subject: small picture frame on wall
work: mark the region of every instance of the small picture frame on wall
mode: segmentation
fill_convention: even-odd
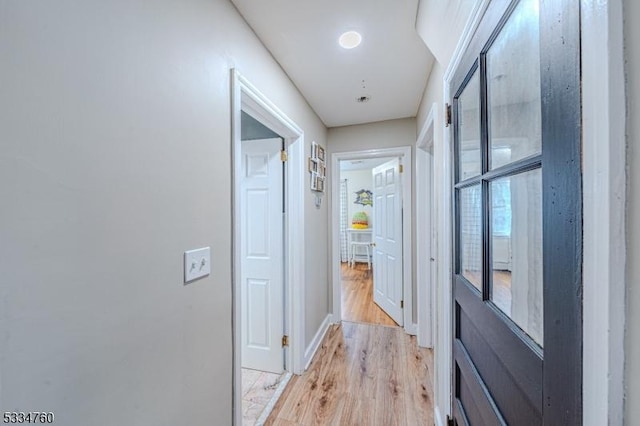
[[[311,190],[316,191],[318,191],[318,177],[317,173],[313,172],[311,174],[311,182],[310,184]]]
[[[315,160],[316,159],[318,158],[318,145],[315,141],[311,143],[311,158]]]
[[[320,192],[324,192],[324,185],[325,179],[319,176],[317,177],[316,190]]]
[[[308,160],[308,171],[312,173],[318,173],[319,171],[319,166],[318,162],[314,159],[310,157]]]
[[[325,160],[325,152],[324,148],[319,145],[317,145],[317,157],[320,161],[324,162]]]

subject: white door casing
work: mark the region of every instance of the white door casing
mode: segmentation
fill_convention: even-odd
[[[380,158],[399,157],[403,166],[403,170],[401,182],[402,186],[402,211],[403,253],[412,253],[412,237],[413,233],[412,214],[413,210],[412,187],[413,178],[412,146],[400,146],[398,147],[382,148],[357,151],[335,152],[331,154],[331,170],[340,170],[340,161],[370,158]],[[332,284],[333,293],[332,298],[332,315],[335,321],[339,321],[342,311],[341,306],[342,288],[340,276],[340,262],[339,251],[340,247],[339,216],[339,191],[330,191],[331,228]],[[408,334],[416,335],[417,325],[412,323],[413,314],[412,303],[414,296],[412,286],[408,283],[403,287],[404,295],[404,329]],[[413,255],[405,255],[402,260],[403,264],[403,277],[411,277]],[[339,173],[334,173],[330,175],[331,188],[339,188]]]
[[[241,263],[242,367],[282,374],[284,367],[284,353],[281,342],[284,321],[283,310],[284,289],[283,244],[283,169],[280,157],[282,142],[279,138],[261,140],[243,141],[241,147],[242,169],[241,192]]]
[[[284,333],[289,336],[289,345],[284,349],[285,369],[295,374],[301,374],[305,368],[305,314],[304,310],[305,290],[303,286],[306,268],[305,260],[305,203],[307,167],[304,131],[235,68],[230,70],[231,96],[232,105],[231,110],[232,121],[231,132],[232,145],[233,231],[233,273],[232,277],[233,319],[232,325],[233,345],[233,419],[235,425],[242,425],[242,385],[241,370],[242,338],[241,262],[241,242],[240,225],[242,168],[241,147],[241,111],[245,111],[268,128],[284,138],[284,144],[288,159],[284,164],[285,187],[284,194],[285,213],[284,220],[285,237],[284,252],[285,265],[284,274],[285,298],[284,302],[285,314]]]
[[[403,259],[402,216],[402,190],[400,168],[400,160],[396,158],[373,169],[374,195],[374,245],[373,249],[374,257],[374,271],[373,275],[374,289],[374,300],[398,325],[403,326],[403,310],[402,306],[403,294]]]
[[[437,133],[438,111],[438,103],[433,103],[425,122],[416,140],[415,162],[416,176],[416,210],[415,217],[416,257],[418,261],[416,267],[418,335],[417,340],[419,346],[433,348],[436,334],[435,322],[437,273],[436,260],[437,236],[435,198],[433,151]]]

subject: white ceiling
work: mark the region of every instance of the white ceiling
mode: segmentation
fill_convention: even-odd
[[[326,125],[332,127],[415,116],[433,63],[433,57],[415,30],[415,24],[418,0],[238,0],[231,0]],[[347,30],[355,30],[362,34],[362,43],[354,49],[346,50],[338,45],[338,37]],[[370,101],[358,104],[356,98],[370,95]]]

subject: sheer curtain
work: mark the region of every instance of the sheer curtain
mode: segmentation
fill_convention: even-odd
[[[348,224],[348,208],[347,204],[348,202],[347,195],[348,197],[347,186],[347,179],[342,179],[340,182],[340,256],[341,262],[348,262],[347,234]]]
[[[477,185],[463,189],[460,194],[461,199],[460,201],[461,211],[460,226],[462,250],[462,272],[471,273],[481,287],[482,261],[482,216],[481,193],[480,186]]]

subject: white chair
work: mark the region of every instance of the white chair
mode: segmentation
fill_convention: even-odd
[[[350,257],[349,261],[350,267],[353,267],[356,260],[356,256],[366,256],[366,261],[368,266],[368,270],[372,269],[371,268],[371,255],[370,250],[371,242],[351,241],[350,246]],[[364,249],[364,254],[361,250]],[[357,254],[356,251],[361,251]]]

